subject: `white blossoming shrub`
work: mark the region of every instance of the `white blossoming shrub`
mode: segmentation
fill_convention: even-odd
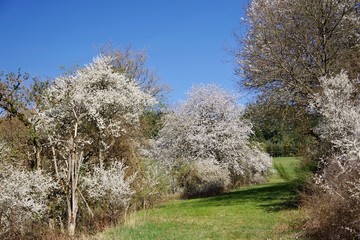
[[[7,234],[11,235],[10,231],[18,232],[22,230],[25,224],[31,223],[33,221],[41,220],[48,210],[48,195],[53,190],[57,188],[58,186],[54,180],[40,171],[27,171],[21,170],[11,167],[6,167],[0,171],[0,234]]]
[[[118,205],[126,206],[128,203],[132,194],[134,193],[131,188],[131,184],[133,180],[133,177],[126,177],[126,168],[122,162],[116,162],[107,168],[101,166],[97,166],[82,179],[82,186],[86,191],[90,199],[100,201],[108,201],[111,203]]]
[[[325,157],[323,163],[325,165],[324,172],[322,172],[321,177],[324,181],[327,177],[339,177],[357,169],[360,161],[360,102],[358,90],[356,82],[349,79],[346,72],[342,71],[339,75],[329,78],[324,77],[320,79],[321,84],[323,88],[323,93],[316,95],[312,106],[318,110],[322,117],[322,121],[317,130],[321,138],[331,144],[329,156]],[[328,170],[332,172],[327,173]]]
[[[306,198],[306,206],[308,214],[308,220],[304,228],[307,236],[313,239],[357,239],[360,235],[360,228],[358,223],[360,214],[360,113],[359,82],[350,80],[345,72],[341,72],[338,76],[328,78],[324,77],[319,80],[324,91],[314,97],[313,107],[321,114],[322,120],[317,130],[324,142],[328,143],[329,147],[328,151],[321,161],[320,167],[321,171],[315,177],[314,193]]]
[[[358,153],[360,143],[358,142],[360,133],[360,124],[359,117],[360,115],[358,86],[359,82],[351,81],[348,77],[346,72],[342,71],[339,75],[329,78],[323,77],[319,79],[323,88],[323,93],[316,96],[313,104],[319,111],[323,117],[323,121],[318,130],[322,138],[330,140],[334,145],[334,146],[342,151],[356,155]]]
[[[271,158],[266,154],[261,152],[255,144],[250,144],[249,138],[252,133],[252,126],[250,122],[242,118],[243,112],[243,108],[237,104],[237,97],[215,85],[201,85],[192,88],[188,94],[188,99],[183,103],[175,107],[173,111],[166,115],[164,121],[164,127],[161,129],[153,151],[153,157],[162,161],[169,168],[177,168],[178,162],[184,162],[194,166],[199,170],[199,176],[206,176],[205,165],[214,173],[215,167],[219,173],[212,176],[221,176],[224,180],[229,178],[232,185],[239,184],[245,184],[250,182],[257,181],[266,176],[272,164]],[[223,181],[223,188],[226,188],[229,182]],[[208,181],[204,179],[199,182]]]

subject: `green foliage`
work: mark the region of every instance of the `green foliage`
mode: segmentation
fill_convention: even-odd
[[[291,182],[295,190],[303,192],[307,191],[309,183],[314,175],[314,174],[318,169],[317,163],[315,161],[309,160],[305,158],[301,158],[299,162],[299,164],[295,169],[295,175]]]
[[[164,167],[157,161],[150,159],[143,159],[139,161],[138,166],[136,173],[136,177],[133,183],[133,188],[135,191],[133,195],[131,200],[131,204],[133,209],[146,209],[153,206],[157,203],[163,199],[163,197],[170,193],[171,183],[171,179],[168,173]]]
[[[260,142],[271,156],[276,157],[301,156],[306,149],[313,144],[317,137],[313,134],[312,129],[317,122],[317,116],[309,114],[304,107],[295,105],[277,104],[263,99],[247,106],[246,112],[246,116],[250,119],[253,124],[254,131],[253,140]]]
[[[162,125],[162,118],[163,114],[161,111],[155,110],[150,110],[146,112],[140,117],[141,129],[146,139],[156,139],[158,136],[159,130],[161,129]]]

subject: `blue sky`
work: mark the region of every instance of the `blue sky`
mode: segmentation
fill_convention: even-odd
[[[114,47],[124,47],[131,44],[134,49],[147,51],[149,57],[148,62],[148,67],[156,71],[163,82],[169,85],[172,90],[169,95],[169,101],[173,102],[186,99],[185,93],[192,85],[200,83],[215,83],[231,90],[236,90],[233,59],[225,49],[236,46],[232,35],[240,26],[240,19],[243,15],[248,4],[248,0],[149,0],[116,1],[104,0],[78,0],[68,1],[52,0],[0,0],[0,27],[1,31],[0,44],[0,71],[16,71],[19,67],[33,76],[44,78],[52,78],[61,75],[60,66],[70,67],[76,64],[83,65],[90,62],[92,58],[98,54],[100,48],[107,43],[111,42]]]

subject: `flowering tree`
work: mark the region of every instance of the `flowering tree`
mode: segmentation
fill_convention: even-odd
[[[193,163],[199,171],[199,175],[205,179],[211,175],[218,176],[221,181],[225,183],[230,183],[229,179],[234,183],[239,180],[246,182],[254,181],[257,176],[261,177],[265,175],[271,166],[271,160],[269,156],[258,149],[257,145],[249,142],[252,127],[251,123],[242,118],[243,108],[237,104],[237,97],[215,85],[201,85],[192,88],[188,94],[188,99],[183,103],[175,108],[174,111],[166,115],[164,122],[164,127],[160,131],[159,138],[156,142],[157,150],[155,154],[157,158],[162,160],[170,167],[175,165],[177,159],[181,159],[186,162]],[[202,174],[207,172],[211,172],[211,174]]]
[[[95,58],[92,63],[72,74],[57,78],[51,86],[47,89],[44,101],[46,108],[38,114],[39,130],[43,130],[47,138],[53,157],[53,168],[56,178],[60,183],[63,192],[66,198],[68,235],[73,236],[75,231],[79,197],[83,200],[91,211],[82,192],[79,187],[83,179],[83,171],[95,171],[86,175],[84,186],[101,188],[118,196],[122,194],[123,199],[127,199],[131,192],[128,186],[129,182],[125,180],[124,168],[119,165],[106,166],[104,162],[108,157],[106,153],[113,143],[115,138],[123,135],[129,128],[137,125],[139,116],[146,107],[154,103],[153,98],[139,89],[138,85],[124,76],[113,71],[111,63],[112,58],[100,56]],[[102,179],[99,174],[104,174],[104,178],[111,179],[112,172],[119,177],[118,182],[113,180],[109,181]],[[98,196],[89,189],[89,197]],[[117,184],[123,187],[108,186],[111,184]],[[88,180],[93,177],[93,181]]]
[[[323,117],[323,121],[318,130],[322,138],[332,142],[335,148],[341,149],[346,154],[350,153],[357,155],[360,153],[360,110],[359,106],[360,100],[356,81],[351,81],[348,77],[346,72],[342,71],[338,76],[328,78],[323,77],[319,80],[323,89],[322,94],[316,94],[314,104],[312,105],[318,108],[320,113]]]

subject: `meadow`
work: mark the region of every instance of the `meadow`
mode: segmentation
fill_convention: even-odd
[[[281,178],[275,169],[274,172],[267,183],[245,187],[213,197],[192,199],[188,200],[174,200],[147,210],[137,212],[129,215],[123,223],[117,227],[109,229],[102,233],[95,236],[95,239],[178,239],[184,239],[188,240],[195,239],[293,239],[297,233],[297,226],[301,220],[301,212],[296,207],[296,195],[290,182]],[[274,163],[282,165],[287,173],[291,176],[295,175],[296,167],[299,160],[292,157],[274,158]]]

